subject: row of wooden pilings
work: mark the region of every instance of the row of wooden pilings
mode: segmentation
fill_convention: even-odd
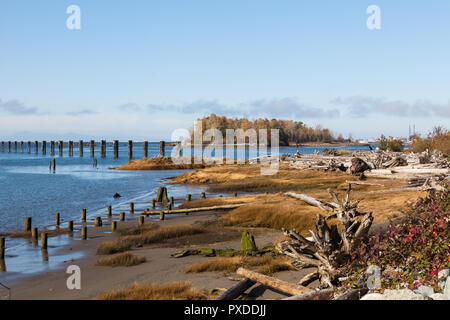
[[[16,154],[20,143],[20,150],[23,154],[25,151],[25,141],[16,141],[1,141],[0,151],[4,153],[6,149],[9,154],[13,149]],[[100,140],[100,157],[105,159],[107,154],[106,150],[107,142],[106,140]],[[115,159],[119,158],[119,140],[113,140],[113,158]],[[68,157],[74,157],[74,141],[68,141],[67,145],[68,147]],[[128,140],[128,158],[133,160],[133,140]],[[90,140],[89,144],[90,152],[90,157],[94,157],[96,144],[95,140]],[[143,141],[143,157],[148,158],[149,141]],[[84,146],[86,145],[81,139],[78,143],[79,153],[80,158],[84,156]],[[59,156],[63,157],[64,141],[61,140],[57,142]],[[160,149],[160,156],[165,157],[165,141],[160,141],[159,145]],[[41,141],[41,151],[42,155],[46,155],[47,151],[47,141]],[[56,143],[55,141],[50,141],[50,155],[54,157]],[[30,154],[32,151],[32,142],[28,141],[26,144],[26,152]],[[39,154],[39,142],[34,140],[34,154]]]
[[[32,228],[32,218],[27,216],[24,220],[24,233],[31,233],[31,237],[33,244],[37,246],[40,237],[40,246],[42,250],[44,261],[48,260],[48,254],[47,250],[48,246],[48,238],[51,233],[56,231],[46,230],[39,233],[38,228]],[[159,187],[156,198],[151,201],[152,209],[155,209],[157,203],[165,204],[168,210],[172,210],[174,203],[174,197],[168,197],[167,191],[167,187]],[[81,231],[81,240],[88,240],[87,217],[87,209],[83,208],[81,211],[81,218],[80,220],[82,224]],[[6,248],[5,243],[6,242],[4,237],[0,237],[0,271],[6,271],[5,256],[5,252]],[[72,234],[74,230],[74,220],[69,220],[65,231],[57,233],[55,234],[61,234],[65,233]],[[56,213],[55,218],[55,222],[56,230],[60,230],[61,222],[61,218],[60,213]],[[94,222],[95,227],[103,227],[103,222],[101,216],[96,216]],[[135,215],[135,206],[134,202],[129,202],[129,211],[131,215]],[[112,206],[107,206],[107,215],[108,219],[112,219],[113,213]],[[142,214],[138,219],[138,225],[142,227],[145,223],[145,218]],[[119,221],[126,221],[126,215],[124,211],[119,213]],[[117,227],[117,221],[111,221],[111,231],[116,231]],[[191,194],[186,194],[185,201],[188,202],[192,200]],[[161,211],[159,219],[161,220],[165,220],[165,215],[164,211]],[[207,198],[205,192],[201,192],[201,198],[203,199]],[[144,214],[149,210],[146,208]],[[233,196],[237,196],[236,192]],[[188,215],[187,211],[184,215]]]

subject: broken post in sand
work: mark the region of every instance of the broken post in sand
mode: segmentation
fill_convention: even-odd
[[[46,141],[44,141],[46,140],[42,141],[42,155],[46,155]]]
[[[163,157],[165,156],[165,141],[160,141],[160,156]]]
[[[128,159],[131,160],[133,159],[133,142],[134,141],[130,140],[128,142]]]
[[[32,225],[32,218],[30,217],[26,217],[24,220],[24,231],[27,232],[31,231]]]
[[[165,187],[159,187],[158,190],[156,198],[156,202],[167,202],[168,200],[167,188]]]
[[[60,225],[60,213],[56,213],[55,218],[55,224],[58,228]]]
[[[145,222],[145,220],[144,216],[139,216],[138,223],[139,226],[143,226]]]
[[[143,156],[144,158],[148,158],[148,141],[144,141],[143,144]]]
[[[134,214],[134,204],[135,203],[131,202],[129,203],[130,213],[130,214]]]
[[[41,235],[41,249],[47,249],[48,234],[44,232],[42,232]]]
[[[82,222],[86,222],[87,209],[81,209],[81,220]]]
[[[69,141],[68,144],[68,153],[69,157],[73,157],[73,143],[74,145],[73,141]]]
[[[95,142],[94,140],[90,140],[90,157],[92,157],[93,158],[95,154]]]
[[[119,142],[118,140],[114,140],[113,143],[113,158],[115,159],[119,158]]]
[[[95,226],[97,227],[101,227],[102,225],[102,221],[101,217],[96,217],[95,220]]]
[[[63,143],[64,143],[61,139],[58,143],[59,155],[61,157],[63,157]]]
[[[119,220],[121,221],[125,221],[125,212],[120,212],[120,215]]]
[[[73,232],[74,228],[73,227],[73,221],[68,221],[68,225],[67,229],[71,232]]]
[[[55,141],[51,140],[50,143],[50,155],[53,156],[55,155]]]
[[[112,215],[112,206],[108,206],[107,211],[108,209],[108,217],[111,217]]]
[[[84,156],[84,144],[83,140],[79,140],[79,156],[82,157]]]
[[[82,240],[87,240],[87,227],[85,226],[83,226],[81,230],[81,234]]]
[[[112,221],[111,226],[111,231],[115,231],[117,228],[117,221]]]
[[[186,199],[185,197],[186,202],[192,201],[191,200],[191,196],[192,198],[191,194],[186,194]]]
[[[38,154],[38,152],[39,146],[38,148],[39,143],[40,142],[36,141],[34,143],[34,153],[37,154]]]

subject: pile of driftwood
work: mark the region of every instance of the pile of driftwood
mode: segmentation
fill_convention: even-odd
[[[431,152],[427,151],[420,153],[393,152],[376,150],[377,151],[358,151],[354,152],[350,155],[338,156],[336,152],[328,151],[322,154],[297,155],[289,157],[284,157],[284,162],[289,163],[292,167],[300,169],[331,171],[341,171],[353,175],[359,175],[362,181],[367,177],[383,178],[404,180],[408,182],[411,188],[421,188],[428,191],[431,188],[438,189],[442,188],[442,183],[449,180],[450,172],[450,163],[447,157],[438,151]]]
[[[362,239],[367,237],[373,221],[372,212],[366,213],[358,211],[359,200],[352,202],[350,199],[351,185],[350,183],[344,199],[339,199],[333,191],[328,190],[333,202],[324,202],[303,194],[289,192],[285,195],[299,199],[324,211],[327,215],[317,214],[316,231],[311,231],[311,238],[305,238],[295,230],[283,230],[285,235],[290,239],[279,242],[276,247],[279,252],[292,258],[292,264],[296,269],[315,268],[315,270],[304,277],[296,284],[290,283],[249,270],[242,268],[238,269],[237,273],[245,278],[218,298],[224,300],[234,299],[256,283],[260,283],[292,296],[286,299],[302,300],[317,299],[333,299],[336,289],[344,278],[341,270],[348,262],[353,251],[358,249]],[[366,293],[368,289],[361,286],[342,295],[337,299],[352,299]],[[320,290],[314,290],[306,286],[316,280],[320,280]],[[337,217],[339,228],[335,225],[329,226],[326,220]]]

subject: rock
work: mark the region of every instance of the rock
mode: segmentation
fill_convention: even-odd
[[[430,297],[435,294],[434,290],[431,287],[422,285],[418,287],[414,292],[420,294],[424,296],[432,298]]]
[[[119,198],[122,196],[120,194],[116,193],[112,196],[116,199]]]
[[[444,290],[443,296],[444,300],[450,300],[450,277],[447,277],[447,278]]]
[[[434,300],[444,300],[444,295],[441,293],[436,293],[430,296],[430,298]]]
[[[445,270],[441,270],[438,274],[438,284],[441,289],[444,290],[445,286],[446,279],[448,278],[450,273],[450,269],[443,269]]]
[[[348,170],[350,171],[348,172],[354,175],[363,173],[365,171],[370,169],[370,167],[365,161],[360,158],[352,158],[351,163],[351,165]]]
[[[383,294],[374,293],[368,294],[361,298],[361,300],[428,300],[428,298],[423,296],[423,295],[415,293],[409,289],[393,290],[386,289]]]

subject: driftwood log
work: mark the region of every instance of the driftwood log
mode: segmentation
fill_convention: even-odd
[[[256,282],[250,279],[246,278],[238,283],[234,286],[227,290],[221,295],[215,300],[233,300],[237,298],[244,292],[255,284]]]
[[[301,284],[306,284],[317,278],[317,273],[322,288],[333,287],[338,284],[340,275],[339,268],[347,262],[351,254],[359,245],[361,239],[367,236],[373,221],[372,213],[363,213],[358,211],[359,200],[355,202],[350,202],[351,183],[343,200],[339,200],[335,193],[328,189],[333,202],[326,203],[322,201],[311,201],[310,197],[306,198],[306,202],[332,214],[325,217],[320,214],[317,215],[316,231],[310,231],[312,236],[312,240],[307,239],[298,233],[295,229],[291,230],[283,230],[285,235],[291,238],[277,244],[276,248],[282,253],[294,259],[292,265],[298,269],[313,267],[317,268],[317,270],[300,281]],[[337,218],[341,232],[339,233],[336,225],[328,226],[327,220],[331,218]],[[299,196],[292,193],[287,193],[287,195],[295,197],[305,201],[304,195]]]
[[[208,211],[216,210],[233,209],[237,208],[243,205],[244,204],[233,204],[229,205],[221,205],[206,207],[193,208],[185,209],[160,210],[146,211],[142,212],[142,214],[147,216],[152,215],[158,215],[162,213],[167,214],[189,213],[195,212]]]
[[[292,295],[298,295],[310,292],[313,290],[302,286],[291,283],[275,278],[268,276],[244,268],[240,268],[237,270],[237,274],[254,281],[270,287],[282,292]]]

